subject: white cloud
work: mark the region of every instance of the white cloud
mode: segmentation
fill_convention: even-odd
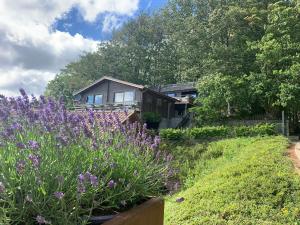
[[[68,63],[76,59],[79,55],[85,51],[94,51],[99,42],[90,39],[84,38],[80,33],[73,36],[66,32],[62,32],[57,30],[53,30],[52,25],[58,19],[66,15],[73,7],[77,7],[86,21],[91,22],[95,21],[98,15],[106,12],[110,15],[114,14],[131,16],[138,8],[138,0],[38,0],[0,0],[0,93],[11,95],[18,94],[19,87],[22,86],[31,93],[40,94],[43,92],[47,82],[54,77],[55,74]],[[119,22],[117,17],[107,18],[106,29],[108,31],[119,26]]]
[[[102,31],[107,33],[111,32],[115,29],[117,29],[121,27],[122,23],[123,23],[121,19],[115,15],[111,14],[107,14],[109,15],[106,15],[103,22]]]

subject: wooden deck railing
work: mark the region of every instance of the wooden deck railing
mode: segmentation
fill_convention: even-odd
[[[131,110],[140,111],[140,103],[138,102],[134,102],[136,103],[124,104],[112,104],[100,105],[96,105],[90,104],[92,105],[82,104],[76,104],[71,107],[67,108],[70,110],[83,111],[87,109],[92,109],[98,111],[113,111],[122,110],[120,111],[127,110]]]

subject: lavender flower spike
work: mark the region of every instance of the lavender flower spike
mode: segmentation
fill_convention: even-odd
[[[38,142],[31,140],[29,140],[28,143],[28,147],[31,149],[36,150],[40,147],[38,143]]]
[[[108,183],[108,187],[111,189],[115,188],[117,184],[114,180],[110,180]]]
[[[92,175],[90,177],[90,182],[93,187],[97,187],[98,185],[98,178],[96,176]]]
[[[61,200],[64,196],[65,194],[62,192],[55,192],[54,195],[57,199]]]

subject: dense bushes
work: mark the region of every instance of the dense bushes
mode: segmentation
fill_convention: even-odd
[[[177,140],[198,139],[222,138],[231,137],[255,136],[261,136],[272,135],[276,134],[275,124],[259,124],[254,126],[221,126],[201,127],[186,129],[164,129],[160,131],[161,138],[168,140]]]
[[[288,145],[287,140],[282,137],[261,137],[257,138],[243,138],[224,140],[211,143],[198,162],[194,170],[194,177],[195,183],[189,188],[168,199],[166,203],[165,220],[165,225],[198,225],[235,224],[246,225],[267,224],[271,225],[288,224],[299,224],[300,208],[300,178],[298,174],[294,173],[294,169],[289,159],[284,154]],[[180,204],[176,199],[184,199]]]

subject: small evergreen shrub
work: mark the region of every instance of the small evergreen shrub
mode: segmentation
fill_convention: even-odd
[[[214,126],[200,127],[185,129],[161,129],[160,134],[161,138],[172,141],[177,140],[202,139],[221,138],[236,137],[257,136],[261,136],[274,135],[277,133],[274,124],[270,124],[266,123],[267,124],[260,124],[253,126]]]
[[[219,126],[215,126],[217,127],[208,127],[192,128],[188,130],[187,129],[187,133],[189,138],[198,139],[204,139],[218,137],[226,137],[228,136],[230,132],[229,127]]]
[[[161,119],[161,117],[158,113],[150,112],[144,112],[143,115],[143,120],[147,123],[160,123]]]
[[[178,140],[182,140],[186,137],[186,133],[185,130],[179,129],[174,129],[170,128],[168,129],[164,129],[160,130],[160,137],[167,140],[170,140],[174,141]]]

